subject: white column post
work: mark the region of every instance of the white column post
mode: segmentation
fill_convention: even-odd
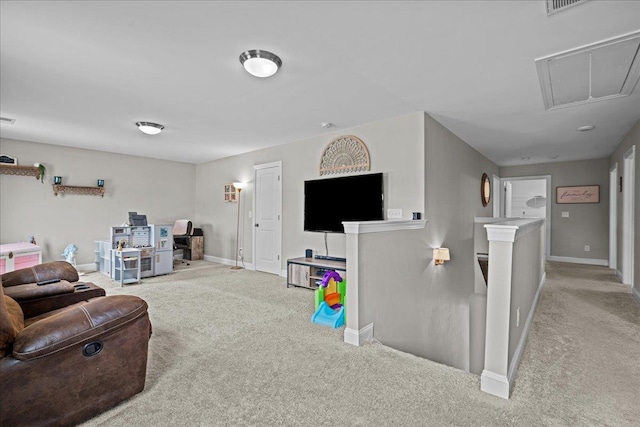
[[[487,301],[486,337],[485,346],[485,366],[481,376],[481,390],[506,399],[509,397],[510,385],[508,375],[508,368],[510,308],[513,256],[513,246],[518,226],[495,225],[485,225],[489,242],[489,273],[488,278]]]

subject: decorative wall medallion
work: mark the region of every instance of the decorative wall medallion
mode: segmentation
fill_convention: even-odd
[[[368,171],[370,170],[370,159],[368,150],[363,141],[356,137],[351,135],[345,135],[337,138],[330,142],[325,149],[322,155],[319,170],[321,176],[326,175],[345,173]]]

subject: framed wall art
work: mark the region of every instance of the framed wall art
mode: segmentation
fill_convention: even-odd
[[[600,185],[588,185],[586,186],[576,186],[556,187],[556,204],[571,204],[594,203],[600,203]]]
[[[230,183],[224,185],[224,201],[227,202],[232,202],[232,203],[237,201],[236,196],[236,189],[234,185]]]

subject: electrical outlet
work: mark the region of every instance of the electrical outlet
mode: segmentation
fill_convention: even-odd
[[[561,216],[563,217],[561,218],[569,218],[569,212],[562,212]]]
[[[518,307],[517,310],[516,323],[516,327],[519,327],[520,319],[520,307]]]
[[[589,245],[585,245],[584,250],[586,251],[584,252],[588,252],[590,251],[590,247]]]
[[[387,209],[387,219],[401,219],[402,217],[402,209]]]

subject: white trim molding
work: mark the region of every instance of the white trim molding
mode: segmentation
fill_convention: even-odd
[[[492,372],[484,369],[481,375],[481,391],[500,397],[504,399],[508,399],[510,392],[510,383],[507,377],[503,375]]]
[[[426,220],[390,220],[386,221],[361,221],[363,222],[347,221],[343,222],[345,234],[360,234],[393,231],[417,229],[423,229],[428,221]]]
[[[99,271],[96,267],[96,263],[90,263],[86,264],[82,264],[74,266],[78,272],[90,272]]]
[[[204,260],[207,261],[220,264],[234,266],[236,262],[234,258],[234,260],[213,256],[209,255],[204,255]],[[254,264],[245,262],[243,264],[244,269],[249,270],[255,270]]]
[[[544,224],[545,220],[541,218],[537,218],[535,219],[528,219],[506,220],[502,222],[485,224],[484,226],[487,231],[487,236],[489,241],[511,242],[511,243],[532,231],[540,228],[541,224]]]
[[[640,305],[640,290],[639,290],[634,287],[632,287],[632,293],[635,298]]]
[[[602,259],[596,259],[582,258],[572,257],[554,256],[550,256],[548,261],[562,262],[580,264],[591,265],[604,266],[608,266],[608,260]]]
[[[352,345],[359,346],[365,343],[373,341],[373,323],[370,323],[359,330],[355,330],[347,327],[344,332],[344,342]]]

